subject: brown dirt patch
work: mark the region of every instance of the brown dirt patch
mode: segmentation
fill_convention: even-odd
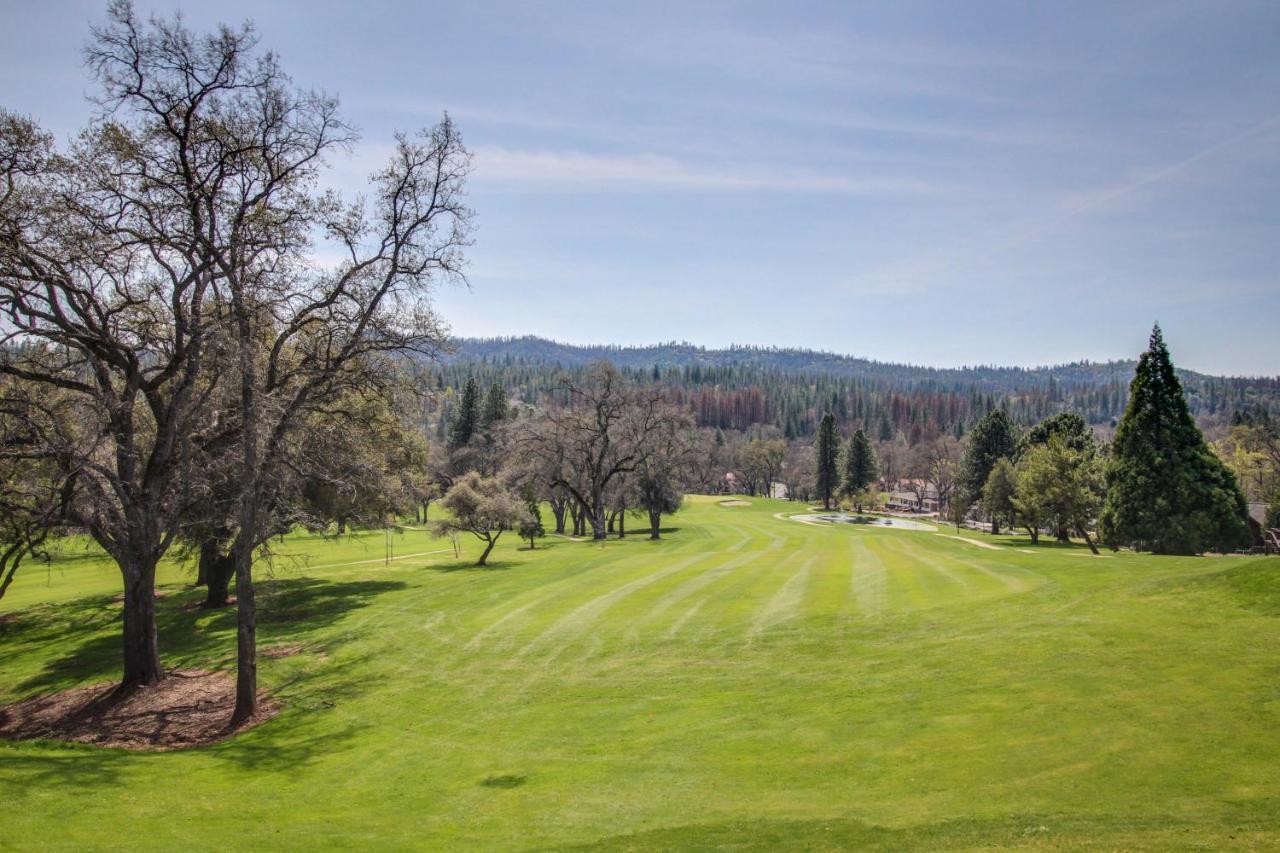
[[[719,501],[719,505],[727,507],[751,506],[751,502],[746,500],[736,499],[732,499],[730,500],[725,500]]]
[[[258,716],[233,730],[227,727],[234,705],[235,679],[227,673],[198,670],[174,670],[158,685],[136,688],[125,696],[115,696],[116,683],[99,684],[29,699],[0,708],[0,739],[21,740],[41,738],[94,744],[100,746],[151,751],[189,748],[219,742],[275,716],[279,706],[262,696]]]

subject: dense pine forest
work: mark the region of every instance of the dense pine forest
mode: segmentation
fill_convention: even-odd
[[[1135,361],[1083,362],[1036,368],[981,366],[940,369],[888,363],[812,350],[736,346],[718,351],[680,342],[641,347],[573,346],[535,337],[457,339],[454,350],[441,364],[429,366],[439,391],[437,430],[447,430],[458,390],[473,376],[483,388],[496,381],[505,386],[512,400],[534,405],[554,395],[563,375],[581,373],[590,363],[608,360],[633,379],[666,387],[669,399],[692,409],[699,426],[746,431],[758,426],[775,427],[788,439],[812,437],[824,411],[832,411],[842,423],[859,423],[882,441],[901,433],[912,443],[946,433],[959,437],[987,411],[999,405],[1018,424],[1030,425],[1060,411],[1076,411],[1098,430],[1106,433],[1124,411]],[[1236,411],[1262,411],[1280,415],[1280,377],[1219,377],[1179,370],[1191,412],[1206,431],[1226,426]]]

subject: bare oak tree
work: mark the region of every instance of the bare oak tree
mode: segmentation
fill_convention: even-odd
[[[610,363],[594,365],[583,381],[566,379],[563,388],[568,405],[547,411],[543,428],[526,432],[521,439],[529,451],[544,459],[564,459],[564,465],[556,471],[553,485],[569,493],[591,527],[593,539],[606,539],[608,530],[609,489],[616,479],[637,470],[654,450],[652,439],[660,428],[665,405],[656,389],[632,388]]]
[[[188,505],[192,451],[234,453],[236,507],[229,550],[234,559],[238,608],[236,721],[256,711],[256,619],[252,572],[254,550],[276,530],[277,487],[307,416],[349,392],[379,393],[399,353],[435,354],[445,335],[427,299],[432,281],[460,275],[471,220],[462,195],[470,158],[449,118],[415,137],[399,136],[390,164],[374,176],[370,201],[345,204],[318,185],[325,156],[355,140],[331,97],[295,88],[272,54],[260,51],[250,25],[197,36],[176,19],[140,21],[127,1],[115,0],[85,55],[101,87],[101,114],[64,156],[31,123],[6,115],[0,159],[0,301],[6,344],[42,343],[44,347],[5,347],[0,372],[79,396],[87,423],[100,426],[67,461],[76,472],[78,517],[120,565],[125,581],[125,683],[151,683],[163,677],[155,644],[154,567],[172,542]],[[206,348],[215,336],[230,349],[214,371],[206,364]],[[342,260],[321,264],[315,244],[323,239]]]

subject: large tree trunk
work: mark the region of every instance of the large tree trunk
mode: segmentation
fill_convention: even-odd
[[[993,514],[991,518],[991,535],[1000,535],[1000,525],[998,517]]]
[[[660,539],[660,526],[661,512],[652,510],[648,510],[648,514],[651,528],[650,537],[651,541]]]
[[[558,534],[564,534],[565,530],[565,520],[568,507],[568,501],[564,499],[558,499],[552,498],[550,504],[555,520],[555,525],[554,532]]]
[[[123,631],[123,669],[122,688],[156,684],[166,677],[158,655],[154,584],[156,564],[154,560],[139,560],[124,570]]]
[[[228,605],[230,580],[235,576],[235,558],[233,553],[223,553],[220,547],[222,543],[212,541],[201,544],[199,560],[202,574],[206,578],[207,592],[202,608],[220,608]]]
[[[625,522],[626,512],[625,507],[619,511],[618,520],[618,538],[620,539],[625,538],[626,534]]]
[[[256,610],[255,593],[252,577],[252,543],[249,539],[236,555],[237,637],[237,660],[236,701],[231,723],[232,727],[255,716],[257,712],[256,627]]]
[[[1077,528],[1078,533],[1084,540],[1090,549],[1093,555],[1097,556],[1100,552],[1084,527],[1082,526]]]
[[[254,360],[253,334],[248,307],[238,297],[234,302],[239,340],[241,428],[240,489],[237,535],[231,549],[236,573],[237,617],[237,668],[235,708],[230,723],[233,727],[254,717],[257,712],[256,626],[256,605],[252,574],[252,563],[258,529],[259,506],[261,498],[259,442],[259,401],[257,387],[257,367]]]
[[[1039,531],[1037,527],[1033,526],[1029,526],[1028,530],[1031,540],[1032,545],[1038,544],[1039,535]]]
[[[477,566],[482,567],[486,565],[486,561],[497,542],[501,534],[501,531],[487,540],[487,544],[476,564]]]

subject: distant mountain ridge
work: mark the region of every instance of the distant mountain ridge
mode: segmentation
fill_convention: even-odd
[[[502,338],[465,338],[454,341],[454,351],[434,366],[436,388],[456,394],[468,381],[506,386],[509,397],[534,406],[556,395],[565,374],[581,373],[590,363],[606,360],[637,382],[661,384],[670,399],[695,411],[698,425],[738,431],[772,425],[788,439],[812,436],[823,413],[833,412],[841,424],[860,423],[882,438],[900,433],[912,443],[946,431],[959,437],[993,406],[1003,406],[1017,424],[1030,425],[1060,411],[1076,411],[1091,424],[1107,428],[1124,412],[1136,361],[1080,362],[1035,368],[988,366],[937,368],[895,363],[798,348],[736,346],[717,350],[682,342],[635,346],[565,344],[534,336]],[[1280,377],[1232,378],[1179,371],[1188,406],[1204,428],[1223,428],[1238,412],[1261,410],[1280,417]],[[443,421],[450,419],[446,400]]]
[[[642,368],[751,366],[791,373],[814,373],[895,382],[940,382],[948,385],[974,383],[980,385],[991,383],[1007,389],[1048,383],[1050,377],[1058,381],[1089,384],[1131,379],[1136,363],[1135,359],[1100,362],[1083,361],[1035,367],[980,365],[940,368],[881,361],[824,351],[781,347],[732,346],[726,349],[712,349],[681,341],[639,346],[567,344],[535,336],[458,339],[451,361],[500,362],[506,360],[529,364],[577,367],[605,359],[620,367]],[[1179,371],[1188,377],[1250,383],[1252,378],[1217,377],[1192,371]],[[1256,377],[1265,381],[1278,377]]]

